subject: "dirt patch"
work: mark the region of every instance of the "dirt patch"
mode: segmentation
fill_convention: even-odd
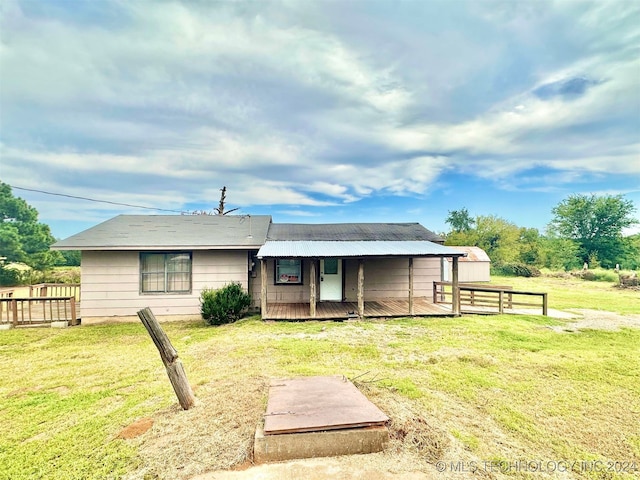
[[[117,436],[117,438],[122,439],[131,439],[139,436],[143,434],[149,430],[152,426],[154,422],[152,418],[148,417],[145,417],[133,423],[122,430]]]
[[[580,315],[580,317],[576,318],[564,325],[556,326],[550,326],[549,328],[559,333],[566,332],[574,332],[587,329],[600,330],[609,330],[614,331],[623,328],[640,328],[640,315],[636,314],[632,315],[622,315],[612,312],[587,309],[572,309],[571,311]]]

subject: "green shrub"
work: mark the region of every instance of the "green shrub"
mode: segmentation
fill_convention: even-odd
[[[75,284],[79,284],[81,280],[81,274],[80,267],[56,267],[45,272],[44,273],[43,283],[52,283]]]
[[[203,289],[200,296],[201,312],[202,317],[207,325],[219,325],[234,322],[241,318],[244,313],[251,303],[251,298],[249,294],[245,292],[241,284],[236,282],[232,282],[219,289]]]
[[[21,271],[14,269],[4,267],[0,264],[0,286],[5,287],[9,287],[16,286],[20,285],[24,283],[23,275]]]
[[[81,279],[80,272],[80,267],[57,267],[52,269],[38,270],[25,266],[27,268],[19,268],[0,265],[0,286],[9,286],[32,285],[42,283],[52,283],[79,284]]]
[[[537,277],[541,276],[541,272],[537,267],[520,263],[494,263],[491,268],[493,274],[501,276],[509,276],[532,277]]]

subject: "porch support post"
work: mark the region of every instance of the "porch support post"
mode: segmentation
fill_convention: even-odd
[[[409,259],[409,295],[408,299],[409,303],[409,315],[414,317],[414,276],[413,259],[411,256]]]
[[[317,280],[317,276],[316,259],[311,259],[310,262],[310,317],[315,318],[316,316],[316,296]]]
[[[263,258],[264,259],[260,259],[261,273],[261,316],[263,320],[267,319],[267,276],[268,278],[267,271],[267,260]]]
[[[454,316],[460,316],[460,296],[458,274],[458,267],[459,259],[456,255],[452,259],[452,312]]]
[[[364,317],[364,305],[365,307],[364,298],[364,259],[360,258],[358,262],[358,272],[357,291],[358,311],[358,315],[360,318]]]

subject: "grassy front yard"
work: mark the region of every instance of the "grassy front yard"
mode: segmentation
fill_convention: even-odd
[[[163,324],[179,353],[200,404],[189,412],[180,411],[155,347],[141,324],[108,325],[65,329],[23,329],[0,332],[0,479],[55,478],[187,478],[199,472],[242,465],[249,459],[253,432],[263,412],[270,377],[343,374],[355,380],[366,395],[392,418],[390,449],[361,460],[385,471],[404,472],[419,470],[437,475],[435,462],[508,462],[542,460],[634,462],[640,469],[640,328],[557,333],[547,327],[565,322],[536,316],[467,316],[462,318],[404,319],[389,321],[280,323],[262,322],[256,316],[233,325],[214,328],[190,322]],[[640,315],[640,305],[622,292],[600,285],[601,301],[623,313]],[[147,433],[130,440],[116,438],[123,428],[142,417],[153,417],[154,425]],[[636,478],[631,475],[581,470],[577,465],[568,478]],[[502,473],[483,470],[458,477],[499,478]],[[507,478],[532,478],[521,472],[508,471]],[[573,306],[592,308],[576,300],[575,286],[567,288],[574,291]],[[551,308],[564,308],[552,300],[558,294],[552,286]]]

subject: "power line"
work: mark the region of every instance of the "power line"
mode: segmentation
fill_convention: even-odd
[[[58,193],[50,192],[34,189],[20,187],[9,185],[13,189],[33,192],[40,193],[48,195],[64,197],[94,202],[98,203],[102,203],[120,206],[124,206],[134,208],[168,212],[177,213],[186,213],[183,211],[173,210],[129,204],[104,200],[93,199],[91,198]]]

